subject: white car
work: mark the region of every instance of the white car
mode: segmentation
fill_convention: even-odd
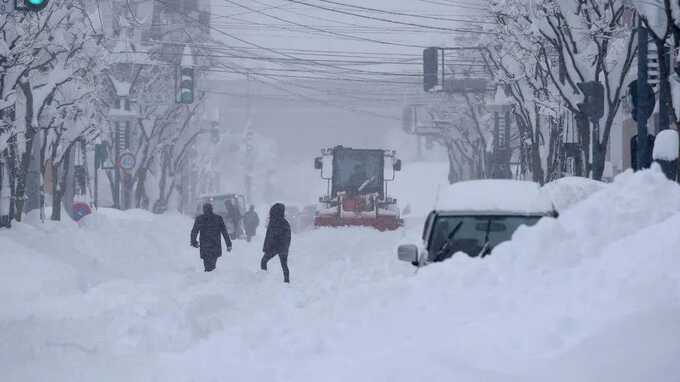
[[[509,180],[475,180],[456,183],[440,194],[436,207],[427,217],[422,234],[422,245],[409,244],[398,246],[398,258],[418,266],[433,262],[442,261],[461,251],[472,257],[485,256],[491,253],[494,247],[503,242],[511,239],[514,232],[522,225],[530,226],[536,224],[542,217],[556,217],[557,213],[550,198],[543,192],[538,184],[533,182]]]

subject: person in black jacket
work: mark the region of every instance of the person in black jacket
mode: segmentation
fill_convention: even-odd
[[[200,256],[204,261],[205,272],[209,272],[215,269],[217,260],[222,255],[221,240],[220,236],[224,237],[228,253],[232,248],[232,244],[224,222],[222,217],[213,213],[213,206],[209,203],[203,204],[203,214],[196,218],[191,233],[191,247],[200,248]],[[197,237],[200,232],[200,247]]]
[[[291,226],[285,218],[285,206],[279,202],[271,206],[269,220],[263,248],[264,255],[261,260],[261,270],[267,270],[267,262],[278,255],[281,263],[284,277],[284,282],[289,283],[289,269],[287,263],[288,256],[291,239]]]

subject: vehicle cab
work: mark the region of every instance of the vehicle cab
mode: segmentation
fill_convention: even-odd
[[[421,245],[409,244],[398,246],[398,258],[418,266],[445,260],[462,251],[472,257],[483,257],[491,254],[494,248],[501,243],[510,240],[515,231],[521,226],[532,226],[545,217],[556,217],[557,215],[552,203],[537,183],[511,180],[476,180],[456,183],[440,194],[435,209],[428,215],[423,228]]]

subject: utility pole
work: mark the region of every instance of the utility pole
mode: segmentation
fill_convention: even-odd
[[[643,25],[641,20],[639,20],[638,29],[638,70],[637,89],[639,104],[639,109],[647,111],[650,107],[647,93],[648,81],[648,67],[647,63],[648,57],[648,31]],[[639,169],[649,168],[651,164],[651,150],[648,139],[647,116],[643,113],[637,113],[638,132],[637,137],[637,163]]]

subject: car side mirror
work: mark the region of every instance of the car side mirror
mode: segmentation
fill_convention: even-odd
[[[411,244],[407,244],[405,245],[400,245],[398,248],[398,259],[402,261],[413,263],[418,263],[418,246]]]
[[[402,162],[399,158],[394,164],[393,169],[398,172],[401,171],[402,167]]]
[[[314,161],[314,168],[318,170],[324,169],[323,168],[323,158],[321,157],[316,157]]]

